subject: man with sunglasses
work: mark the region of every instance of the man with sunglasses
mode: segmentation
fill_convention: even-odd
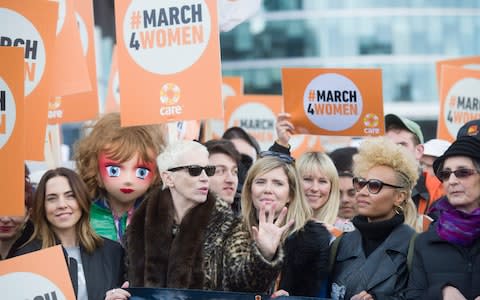
[[[283,258],[281,254],[275,253],[273,258],[263,253],[261,249],[272,249],[276,237],[282,234],[285,229],[277,225],[272,218],[260,223],[258,228],[259,232],[253,239],[243,226],[235,226],[239,221],[234,217],[233,212],[227,203],[219,200],[210,190],[210,181],[216,171],[216,166],[210,164],[208,149],[203,145],[193,141],[177,141],[168,145],[157,158],[157,164],[163,185],[162,189],[156,189],[147,195],[133,217],[127,233],[126,253],[128,264],[128,280],[131,286],[146,287],[221,290],[248,292],[266,292],[278,274]],[[258,217],[262,220],[268,212],[264,212]],[[252,274],[259,277],[253,281]],[[225,261],[235,261],[232,265]],[[227,244],[234,245],[227,248]],[[236,276],[227,276],[232,273]]]

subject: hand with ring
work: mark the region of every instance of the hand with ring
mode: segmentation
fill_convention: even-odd
[[[129,286],[129,285],[128,281],[127,281],[122,284],[121,288],[115,288],[110,290],[106,292],[105,300],[126,300],[132,295],[127,291],[123,289],[130,287]]]

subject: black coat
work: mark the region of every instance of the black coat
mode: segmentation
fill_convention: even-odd
[[[412,266],[407,293],[407,299],[442,299],[442,288],[447,285],[455,287],[468,299],[475,299],[475,297],[480,296],[480,239],[476,240],[474,244],[470,247],[464,247],[452,244],[440,238],[436,231],[436,227],[433,223],[427,232],[422,233],[416,238]]]
[[[402,299],[404,290],[407,286],[408,277],[407,258],[409,243],[414,232],[412,228],[404,223],[395,228],[385,240],[367,257],[362,247],[362,236],[358,229],[344,234],[339,244],[335,261],[332,284],[332,299],[338,299],[336,294],[345,294],[343,299],[349,299],[363,290],[375,295],[375,299]]]
[[[282,270],[279,288],[287,291],[290,295],[314,297],[318,296],[321,289],[322,283],[328,276],[328,270],[330,234],[323,224],[313,221],[309,221],[303,228],[286,239],[284,248],[286,257]]]
[[[88,298],[93,300],[104,299],[107,291],[113,288],[120,287],[124,279],[124,266],[123,262],[124,250],[120,244],[111,240],[103,238],[103,245],[95,250],[92,254],[88,254],[81,246],[80,250],[87,290]],[[41,249],[42,240],[33,240],[17,251],[14,256],[30,253]],[[71,281],[76,295],[78,288],[77,271],[75,266],[68,264]],[[67,258],[66,250],[64,248],[64,253]]]

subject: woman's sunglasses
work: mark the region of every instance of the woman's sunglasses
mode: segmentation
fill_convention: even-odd
[[[477,173],[477,171],[473,169],[462,168],[454,171],[448,170],[442,170],[437,172],[437,176],[441,182],[449,180],[450,177],[452,173],[458,178],[463,179],[461,178],[466,178],[476,173]]]
[[[194,177],[199,176],[202,172],[204,169],[206,174],[209,178],[215,174],[216,167],[211,165],[206,166],[202,167],[198,165],[188,165],[186,166],[181,166],[168,169],[168,171],[172,171],[173,172],[186,169],[188,172],[190,176]]]
[[[288,164],[293,164],[295,161],[296,160],[292,157],[290,155],[274,151],[261,151],[259,155],[260,158],[269,157],[273,157],[277,158],[282,161]]]
[[[389,184],[381,181],[377,179],[373,179],[367,180],[357,177],[353,177],[353,185],[356,191],[358,192],[364,188],[366,185],[369,192],[369,193],[374,194],[378,194],[382,189],[385,186],[393,188],[405,188],[402,186],[398,186]]]

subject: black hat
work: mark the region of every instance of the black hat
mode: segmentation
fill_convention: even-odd
[[[443,155],[436,159],[433,164],[433,168],[436,174],[439,170],[439,167],[442,165],[446,158],[456,156],[464,156],[469,157],[476,161],[480,161],[480,139],[470,136],[462,136],[455,141],[454,141],[450,147],[445,151]]]
[[[480,138],[480,119],[475,119],[477,120],[472,120],[466,123],[461,127],[457,133],[457,139],[461,137],[462,136],[473,136],[479,138]]]

